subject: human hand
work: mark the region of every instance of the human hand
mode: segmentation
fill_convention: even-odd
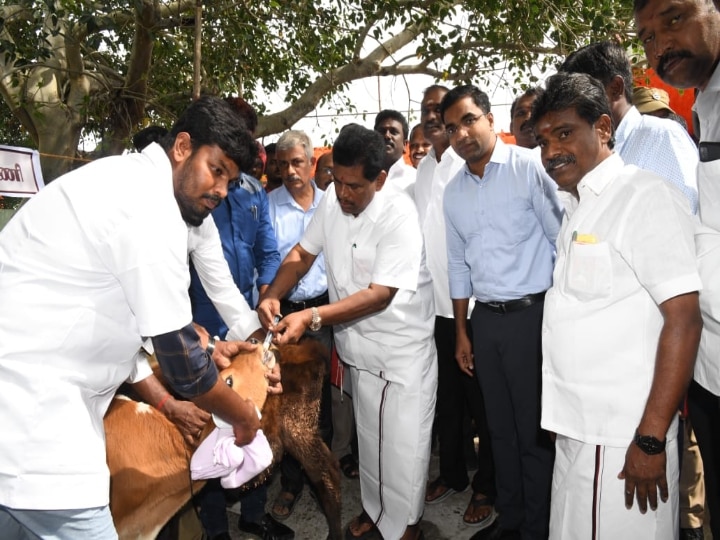
[[[466,333],[463,333],[457,336],[456,341],[456,348],[455,357],[461,371],[471,377],[474,377],[474,357],[472,351],[472,346]]]
[[[256,406],[252,400],[248,399],[243,399],[242,404],[244,420],[233,425],[233,430],[235,438],[235,445],[242,446],[249,444],[255,437],[257,430],[260,429],[260,420],[258,416]]]
[[[213,351],[212,358],[219,370],[223,370],[230,366],[233,357],[242,352],[254,352],[259,345],[258,344],[245,341],[223,341],[217,340],[215,344],[215,350]]]
[[[260,322],[264,329],[270,331],[274,331],[274,318],[276,315],[280,315],[280,302],[278,299],[270,298],[266,298],[261,300],[256,309]]]
[[[171,397],[164,403],[161,410],[172,423],[178,428],[187,444],[193,447],[198,445],[204,428],[210,420],[211,416],[208,412],[201,409],[190,401],[177,400]]]
[[[312,319],[311,309],[302,310],[285,316],[274,328],[269,329],[274,332],[274,342],[279,345],[290,343],[297,343],[306,331],[310,324]]]
[[[271,371],[266,374],[266,378],[268,379],[269,385],[267,389],[267,394],[280,394],[283,390],[281,382],[281,374],[280,365],[276,362],[274,366]]]
[[[648,500],[652,511],[657,510],[657,493],[659,489],[662,502],[666,502],[668,498],[668,486],[666,476],[666,452],[654,455],[649,455],[642,451],[635,443],[631,443],[627,451],[623,470],[618,474],[618,478],[625,481],[625,505],[629,510],[633,505],[633,497],[636,496],[640,513],[646,513]]]

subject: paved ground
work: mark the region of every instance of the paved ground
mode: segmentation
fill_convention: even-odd
[[[462,517],[470,498],[470,490],[464,493],[454,494],[438,504],[426,506],[421,525],[426,540],[468,540],[477,530],[463,524]],[[296,532],[295,540],[324,540],[327,536],[327,528],[324,516],[306,488],[293,513],[293,515],[284,522]],[[342,477],[343,524],[347,525],[350,520],[361,511],[359,482]],[[231,537],[235,540],[243,540],[257,538],[241,533],[237,528],[238,515],[236,514],[237,508],[231,508],[229,515]],[[269,501],[273,501],[279,489],[279,477],[276,473],[269,490]],[[437,459],[434,455],[431,461],[431,478],[436,477]]]

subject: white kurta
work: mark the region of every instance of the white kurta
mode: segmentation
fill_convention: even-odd
[[[414,205],[410,198],[397,192],[379,191],[365,210],[356,217],[342,213],[334,189],[329,189],[301,241],[302,247],[312,254],[325,253],[330,301],[334,302],[367,288],[372,283],[398,289],[392,303],[383,311],[334,327],[338,354],[351,368],[354,402],[360,450],[361,489],[364,508],[376,522],[385,539],[390,540],[401,536],[407,525],[416,523],[422,515],[430,449],[430,440],[437,382],[437,357],[433,338],[434,314],[432,285],[424,261],[422,238]]]
[[[588,537],[595,512],[597,538],[613,540],[619,536],[650,539],[673,538],[677,527],[677,465],[674,426],[668,432],[668,476],[671,501],[660,504],[659,510],[643,516],[636,507],[626,511],[623,500],[624,481],[618,480],[626,452],[643,413],[652,384],[663,317],[658,306],[666,300],[702,288],[695,261],[694,232],[696,221],[681,193],[658,176],[625,164],[615,153],[586,175],[577,187],[581,199],[577,208],[568,208],[557,242],[557,255],[552,287],[546,294],[543,324],[542,427],[558,434],[551,503],[551,539]],[[596,467],[600,457],[607,460],[602,467]]]
[[[0,422],[3,432],[0,442],[0,504],[23,509],[68,509],[97,507],[109,504],[109,477],[105,459],[103,416],[118,386],[130,376],[143,338],[176,330],[192,322],[187,289],[187,229],[174,198],[171,167],[165,152],[155,143],[142,153],[101,159],[57,179],[27,203],[0,233]]]

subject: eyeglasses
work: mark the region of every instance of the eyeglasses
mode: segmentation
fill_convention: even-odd
[[[479,119],[487,114],[483,113],[477,116],[473,115],[467,115],[460,120],[460,123],[463,127],[468,128],[472,127]],[[459,126],[452,125],[445,127],[446,134],[451,137],[455,135],[458,132]]]
[[[333,173],[333,168],[327,167],[323,167],[317,170],[318,173],[324,173],[322,174],[332,175]]]

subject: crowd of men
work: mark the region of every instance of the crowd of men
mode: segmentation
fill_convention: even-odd
[[[252,442],[260,423],[254,405],[233,392],[217,375],[233,355],[257,347],[247,339],[272,332],[277,345],[315,338],[329,351],[318,429],[348,478],[359,478],[363,511],[346,525],[346,539],[421,540],[423,507],[472,488],[463,520],[475,539],[702,539],[703,522],[688,517],[681,497],[704,481],[705,492],[694,505],[706,508],[714,538],[720,536],[720,352],[708,303],[707,261],[697,259],[697,232],[720,236],[720,6],[708,0],[634,0],[634,23],[648,63],[666,84],[696,92],[692,139],[660,90],[635,87],[626,50],[611,41],[592,43],[569,55],[543,86],[521,93],[512,105],[510,130],[517,144],[501,141],[487,94],[475,86],[430,86],[421,97],[421,122],[411,130],[401,112],[381,110],[371,128],[349,123],[316,164],[310,137],[292,129],[266,148],[253,139],[258,116],[244,100],[204,97],[191,104],[169,131],[151,130],[135,141],[141,152],[99,160],[55,180],[24,206],[0,234],[0,424],[0,530],[6,538],[117,539],[110,511],[102,419],[113,396],[124,381],[175,422],[190,444],[211,412],[232,425],[238,446]],[[261,538],[291,540],[295,533],[282,522],[291,515],[306,483],[299,463],[286,458],[280,466],[281,491],[269,507],[264,484],[240,495],[240,529]],[[229,539],[225,491],[212,482],[196,499],[208,538]],[[704,470],[681,487],[681,468],[696,435]],[[148,368],[146,356],[153,353],[175,396],[170,396]],[[436,437],[440,475],[428,482],[430,453]],[[467,456],[477,435],[476,472],[470,477]],[[283,391],[278,369],[269,375],[269,392]]]

